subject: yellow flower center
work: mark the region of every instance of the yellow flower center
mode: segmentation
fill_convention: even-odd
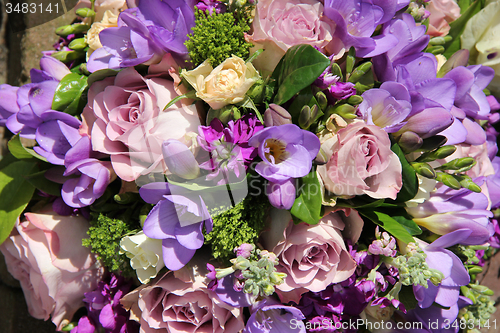
[[[286,160],[289,154],[286,150],[286,143],[280,140],[276,139],[267,139],[265,143],[265,157],[270,161],[275,164],[278,164]]]

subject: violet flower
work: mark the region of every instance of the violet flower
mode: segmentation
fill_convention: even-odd
[[[282,184],[291,178],[298,178],[303,177],[310,172],[312,165],[312,161],[318,153],[320,148],[320,142],[317,136],[310,132],[302,129],[293,124],[284,124],[286,125],[268,127],[253,136],[249,141],[249,145],[258,148],[258,153],[262,161],[258,163],[255,169],[257,173],[269,181]]]
[[[66,75],[70,73],[69,69],[61,62],[51,57],[44,56],[40,61],[41,70],[35,69],[30,70],[31,82],[21,87],[13,87],[5,84],[0,86],[0,112],[1,122],[13,133],[29,139],[35,139],[35,133],[37,128],[44,120],[40,119],[44,112],[51,110],[53,97],[60,80]]]
[[[146,236],[155,239],[161,239],[162,243],[163,259],[166,267],[171,270],[177,270],[185,266],[194,255],[197,249],[201,248],[204,242],[203,229],[204,226],[207,233],[212,231],[213,221],[201,196],[192,192],[182,189],[177,188],[171,184],[158,182],[147,184],[142,186],[139,192],[143,200],[151,204],[156,204],[148,215],[144,223],[143,229]]]
[[[438,286],[429,283],[427,288],[421,285],[413,285],[414,294],[420,308],[429,308],[434,302],[444,307],[450,307],[457,304],[460,292],[460,286],[467,285],[470,281],[470,277],[468,272],[461,261],[456,255],[445,248],[458,244],[464,243],[471,234],[471,231],[466,229],[459,229],[442,236],[429,245],[421,241],[419,243],[422,249],[427,256],[425,260],[430,269],[436,269],[443,273],[444,278]]]
[[[131,333],[139,332],[140,324],[129,319],[130,313],[124,309],[120,303],[120,299],[132,289],[132,282],[126,282],[123,277],[112,274],[109,280],[99,282],[98,289],[92,292],[86,293],[84,301],[86,305],[88,312],[87,316],[81,317],[77,325],[70,333],[91,333],[95,332],[116,333],[126,332]]]
[[[460,244],[467,245],[480,245],[487,241],[493,232],[492,227],[489,222],[489,218],[493,216],[492,212],[488,208],[489,203],[487,196],[481,193],[476,193],[464,188],[459,190],[454,190],[443,185],[436,191],[432,193],[430,199],[415,207],[406,207],[407,212],[414,217],[415,223],[426,228],[439,235],[445,235],[453,231],[460,229],[466,229],[471,232],[468,237],[460,240]]]
[[[140,0],[137,7],[128,9],[120,13],[118,20],[118,26],[105,29],[98,35],[103,46],[92,53],[87,64],[88,70],[92,72],[105,68],[115,69],[131,67],[141,64],[149,65],[159,63],[165,53],[170,53],[179,60],[183,61],[187,59],[187,49],[184,43],[187,39],[195,19],[193,9],[184,0],[171,0],[167,1],[155,0]]]
[[[294,307],[281,304],[271,298],[267,298],[255,306],[244,330],[243,333],[292,333],[290,332],[306,333],[305,326],[302,321],[305,317],[300,310]]]
[[[399,41],[396,37],[389,34],[371,37],[377,26],[389,21],[395,15],[396,11],[404,7],[410,1],[401,1],[401,3],[394,1],[375,1],[363,0],[359,1],[349,0],[326,0],[324,4],[324,14],[336,24],[335,32],[334,36],[342,41],[346,48],[353,46],[356,48],[356,56],[365,58],[384,53],[396,45]]]
[[[225,4],[220,1],[216,0],[201,0],[194,6],[200,10],[204,11],[208,10],[211,16],[215,11],[216,14],[225,13],[227,8]]]
[[[382,128],[389,133],[393,133],[398,131],[406,124],[405,120],[410,113],[412,108],[410,95],[407,89],[401,84],[394,82],[386,82],[378,89],[372,89],[368,90],[362,94],[363,101],[359,106],[359,111],[362,115],[366,123],[370,125],[376,125]]]

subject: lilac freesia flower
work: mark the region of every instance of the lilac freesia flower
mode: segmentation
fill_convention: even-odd
[[[92,333],[102,331],[112,333],[126,332],[131,333],[139,332],[140,324],[129,319],[130,315],[123,307],[120,303],[120,299],[132,289],[132,282],[126,282],[123,277],[111,274],[111,277],[103,281],[99,282],[97,290],[91,292],[85,293],[85,301],[88,312],[87,316],[81,317],[77,325],[70,333]]]
[[[445,235],[459,229],[466,229],[470,231],[469,237],[460,240],[460,244],[467,245],[480,245],[487,241],[493,232],[489,219],[493,214],[488,208],[489,204],[487,196],[481,193],[476,193],[464,188],[459,190],[455,190],[443,185],[436,191],[432,193],[430,199],[415,207],[406,207],[408,213],[414,217],[414,221],[419,225],[424,227],[439,235]]]
[[[284,124],[286,125],[268,127],[253,136],[249,141],[249,145],[258,149],[258,153],[262,161],[257,164],[256,168],[256,172],[269,181],[281,184],[292,178],[299,178],[306,175],[310,172],[312,165],[312,161],[318,153],[320,148],[320,142],[317,136],[310,132],[302,129],[293,124]]]
[[[403,317],[406,322],[419,323],[419,327],[411,325],[411,328],[392,330],[391,333],[457,333],[459,330],[459,325],[453,324],[458,315],[460,309],[469,305],[473,304],[471,300],[461,295],[456,303],[447,309],[435,306],[434,305],[424,309],[417,307],[406,314]]]
[[[211,217],[201,196],[183,189],[180,189],[170,184],[161,182],[147,184],[141,187],[139,192],[142,198],[147,202],[155,205],[145,220],[143,229],[145,234],[150,238],[162,240],[163,258],[166,268],[173,270],[177,270],[186,265],[193,256],[197,249],[201,248],[204,242],[203,227],[205,227],[206,233],[211,232],[213,223]]]
[[[159,63],[165,53],[170,53],[179,60],[183,61],[187,59],[187,49],[184,44],[195,20],[193,9],[184,0],[171,0],[167,1],[155,0],[140,0],[137,7],[128,9],[120,13],[118,20],[118,26],[105,29],[99,35],[102,47],[93,52],[88,61],[87,66],[88,70],[92,72],[105,68],[116,69],[135,66],[141,64],[149,65]]]
[[[244,333],[286,333],[293,332],[306,333],[305,326],[302,321],[305,317],[300,310],[294,307],[281,304],[271,298],[267,298],[255,306],[245,328]]]
[[[252,160],[257,154],[257,150],[249,144],[249,139],[255,134],[260,132],[263,128],[262,124],[258,120],[255,115],[246,115],[240,119],[229,122],[226,128],[221,121],[216,118],[212,120],[210,126],[199,126],[199,132],[198,141],[202,149],[210,153],[209,159],[200,165],[201,168],[210,171],[207,180],[212,180],[219,185],[234,181],[234,176],[239,180],[245,176],[245,172]]]
[[[406,64],[413,61],[418,58],[427,62],[433,60],[422,52],[427,46],[430,37],[425,34],[427,28],[423,25],[417,25],[413,17],[409,14],[402,14],[401,18],[394,19],[384,25],[381,35],[393,35],[398,39],[398,43],[386,52],[377,56],[372,59],[374,65],[373,68],[378,80],[383,82],[390,81],[396,81],[396,73],[395,68],[397,65]]]
[[[363,0],[359,1],[351,0],[326,0],[324,4],[324,14],[336,24],[335,33],[335,37],[339,38],[344,44],[346,48],[353,46],[356,48],[356,55],[365,58],[374,56],[385,52],[396,45],[398,42],[397,38],[389,34],[371,37],[377,26],[389,21],[395,15],[396,11],[404,7],[409,1],[402,1],[399,3],[395,1],[375,1]]]
[[[431,244],[427,244],[422,241],[419,242],[420,246],[426,255],[426,262],[431,269],[436,269],[443,273],[444,278],[438,286],[431,283],[428,284],[428,289],[420,285],[414,285],[413,289],[415,296],[420,308],[429,308],[434,302],[444,307],[450,307],[456,305],[458,301],[460,292],[460,286],[467,285],[470,281],[470,277],[461,260],[453,253],[445,248],[458,244],[464,243],[471,234],[471,230],[465,229],[459,229],[440,237]]]
[[[49,110],[43,113],[39,119],[43,122],[37,127],[35,138],[40,146],[33,147],[37,153],[45,158],[51,163],[57,165],[64,165],[66,169],[63,176],[71,176],[70,179],[65,180],[62,189],[62,198],[67,205],[74,208],[79,208],[91,205],[97,198],[101,197],[109,184],[115,178],[110,162],[99,161],[100,154],[92,151],[90,139],[88,136],[79,134],[79,127],[82,123],[72,116],[62,112]]]
[[[368,125],[376,125],[382,128],[389,133],[393,133],[399,131],[406,123],[404,121],[411,111],[412,107],[410,102],[411,98],[407,89],[401,84],[394,82],[383,83],[380,89],[372,89],[368,90],[362,94],[363,101],[359,106],[359,110]]]
[[[6,125],[9,130],[15,134],[19,133],[23,137],[31,139],[35,139],[35,133],[37,128],[43,121],[41,118],[43,113],[51,109],[53,97],[60,80],[66,75],[70,73],[69,69],[61,62],[51,57],[44,56],[40,61],[41,70],[35,69],[30,70],[31,82],[21,87],[13,87],[5,84],[0,86],[0,111],[1,123]]]

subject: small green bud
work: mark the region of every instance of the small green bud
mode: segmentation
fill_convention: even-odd
[[[452,40],[453,39],[452,37],[448,35],[449,36],[439,37],[434,37],[429,40],[429,45],[443,45],[448,42]]]
[[[435,55],[442,54],[445,50],[445,48],[441,45],[437,45],[435,46],[427,47],[426,52],[431,53]]]
[[[449,146],[443,146],[434,151],[428,152],[421,155],[417,160],[419,162],[428,162],[433,161],[437,159],[442,159],[447,157],[451,155],[455,152],[457,148],[456,147],[452,145],[447,145]]]
[[[372,65],[372,63],[370,62],[365,62],[359,66],[353,71],[348,80],[350,82],[354,83],[360,80],[362,76],[366,74],[371,69]]]
[[[71,41],[68,46],[70,49],[80,51],[80,50],[84,50],[88,45],[84,38],[79,38]]]
[[[337,63],[332,63],[331,67],[331,71],[333,75],[338,76],[340,81],[344,80],[343,79],[343,76],[342,71],[340,67]]]
[[[361,104],[363,102],[363,98],[361,96],[357,95],[352,95],[347,99],[347,103],[354,106],[357,105]]]
[[[79,68],[81,73],[87,76],[89,76],[91,74],[88,70],[87,68],[87,64],[86,63],[82,63],[81,65],[80,63],[80,68]]]
[[[459,181],[461,186],[464,188],[466,188],[474,192],[479,193],[482,191],[480,187],[475,183],[474,182],[471,177],[463,174],[461,175],[454,175],[455,178]]]
[[[342,117],[346,119],[354,119],[358,117],[355,114],[355,108],[352,106],[348,104],[343,104],[336,108],[334,112],[338,114]]]
[[[83,58],[85,57],[85,53],[80,51],[60,51],[52,54],[51,55],[51,56],[64,63],[72,61]]]
[[[470,170],[476,163],[475,159],[471,157],[464,157],[462,158],[457,158],[451,161],[444,164],[437,168],[439,170],[455,170],[458,172],[464,172]]]
[[[463,295],[468,298],[472,300],[474,304],[475,302],[476,304],[476,298],[474,292],[466,286],[461,286],[460,289]]]
[[[417,173],[425,177],[430,179],[434,179],[436,177],[436,173],[432,167],[428,164],[426,163],[416,162],[411,164]]]
[[[56,34],[60,36],[67,36],[71,34],[76,34],[85,32],[89,30],[90,29],[90,25],[76,23],[71,25],[62,26],[56,29]]]
[[[482,272],[483,272],[483,268],[479,266],[473,265],[475,266],[470,266],[468,269],[469,273],[472,274],[478,274]]]
[[[304,105],[301,110],[300,112],[298,121],[299,125],[302,129],[306,129],[311,125],[312,121],[310,121],[312,114],[311,108],[307,105]]]
[[[89,8],[80,8],[76,10],[76,15],[80,16],[81,17],[94,17],[96,13],[92,10]]]
[[[475,284],[469,284],[469,287],[473,290],[483,295],[490,296],[491,296],[495,293],[493,291],[486,286]]]
[[[440,182],[453,189],[457,190],[461,188],[461,186],[458,180],[455,179],[452,175],[442,172],[437,172],[436,175],[436,180]]]
[[[327,108],[328,104],[328,101],[326,95],[322,92],[320,91],[316,93],[316,99],[322,111],[323,109],[323,111]]]

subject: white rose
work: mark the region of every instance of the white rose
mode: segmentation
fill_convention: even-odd
[[[461,37],[461,47],[470,51],[469,63],[473,64],[481,64],[495,69],[495,76],[488,87],[493,93],[500,94],[500,1],[498,0],[489,3],[485,8],[480,11],[468,21]]]
[[[136,270],[137,276],[141,283],[146,284],[153,278],[157,276],[158,272],[165,266],[163,261],[159,254],[162,253],[162,240],[148,238],[142,230],[138,234],[122,238],[120,245],[127,256],[130,260],[130,264],[133,269]]]
[[[243,101],[246,93],[253,84],[260,78],[259,74],[251,63],[245,63],[244,60],[236,56],[233,56],[227,59],[214,69],[207,60],[196,68],[190,71],[183,70],[181,74],[196,91],[196,96],[208,103],[212,109],[216,110],[230,104],[235,104]]]

